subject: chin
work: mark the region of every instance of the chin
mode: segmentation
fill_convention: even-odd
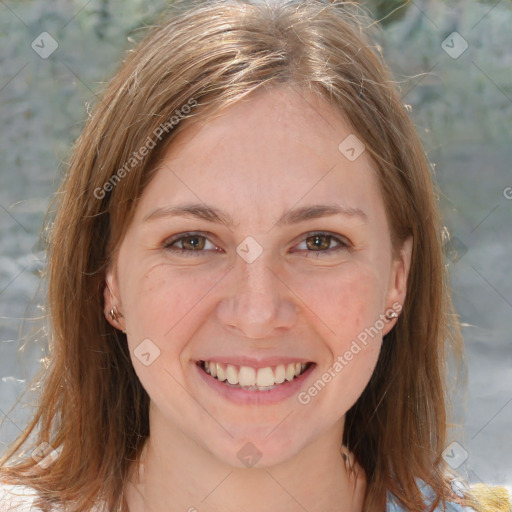
[[[293,440],[285,429],[278,434],[275,424],[274,426],[265,428],[259,435],[253,432],[250,436],[246,431],[244,436],[241,427],[238,428],[238,434],[221,444],[223,445],[209,443],[208,448],[217,459],[231,466],[238,468],[259,468],[261,469],[278,465],[285,462],[297,455],[306,443],[304,439],[302,443],[298,440]]]

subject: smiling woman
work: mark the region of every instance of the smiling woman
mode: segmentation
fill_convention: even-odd
[[[41,509],[160,511],[263,510],[285,512],[436,510],[484,510],[471,491],[459,483],[444,461],[447,415],[445,400],[445,351],[461,352],[461,341],[442,258],[442,227],[429,165],[404,105],[374,45],[365,34],[368,22],[353,3],[300,0],[267,3],[239,0],[175,1],[166,19],[131,54],[111,82],[78,141],[62,188],[49,249],[49,304],[51,319],[51,357],[37,414],[1,462],[3,503],[15,510],[17,494],[26,495],[20,506],[34,500]],[[8,465],[24,446],[33,455]]]

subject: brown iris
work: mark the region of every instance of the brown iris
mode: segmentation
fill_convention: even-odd
[[[205,242],[205,238],[201,236],[197,235],[192,235],[194,236],[190,236],[182,238],[182,242],[184,250],[185,249],[197,250],[201,250],[204,248]],[[190,239],[192,242],[188,242]]]
[[[328,249],[330,245],[330,241],[331,237],[328,235],[314,235],[306,239],[306,244],[308,248],[314,250],[318,249],[323,250]],[[309,240],[313,240],[313,245],[310,244]]]

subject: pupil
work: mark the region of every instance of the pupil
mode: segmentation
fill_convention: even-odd
[[[196,236],[192,236],[194,237],[189,237],[185,240],[188,240],[187,244],[191,246],[192,249],[197,249],[197,248],[201,249],[202,247],[202,245],[200,239],[202,237]]]
[[[313,247],[323,249],[327,249],[329,246],[329,237],[326,235],[314,235],[316,236],[312,237],[314,241],[313,243]]]

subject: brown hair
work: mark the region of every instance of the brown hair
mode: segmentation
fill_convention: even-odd
[[[180,0],[172,5],[167,18],[131,53],[109,85],[74,148],[67,175],[57,195],[59,204],[49,244],[48,297],[51,326],[51,354],[37,413],[1,461],[3,480],[36,488],[43,504],[64,503],[84,512],[98,499],[106,500],[111,510],[120,503],[124,481],[149,432],[148,412],[149,398],[133,370],[125,335],[112,327],[104,317],[103,294],[105,271],[121,241],[144,187],[148,184],[165,149],[187,122],[171,123],[172,117],[205,119],[262,86],[284,83],[316,93],[347,118],[377,164],[395,251],[409,234],[414,237],[406,303],[397,324],[386,337],[373,377],[355,405],[348,411],[343,440],[366,471],[368,482],[365,510],[373,512],[386,490],[392,492],[405,508],[416,511],[425,509],[416,478],[431,486],[440,501],[452,496],[442,455],[446,433],[445,348],[452,348],[461,355],[461,337],[451,301],[442,250],[442,225],[429,165],[408,112],[375,44],[366,37],[366,19],[354,2],[307,0],[274,2]],[[30,455],[16,466],[5,466],[38,425],[34,446],[46,441],[61,454],[47,469],[40,469]],[[144,158],[135,157],[149,138],[156,143]]]

